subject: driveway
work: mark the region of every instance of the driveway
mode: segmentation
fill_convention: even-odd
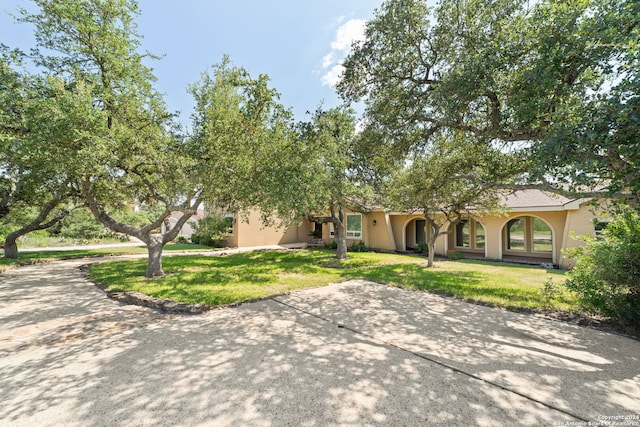
[[[587,425],[587,421],[615,421],[640,426],[640,341],[541,318],[468,304],[447,298],[368,283],[352,281],[198,315],[165,315],[143,307],[120,305],[84,279],[77,267],[87,261],[65,261],[8,270],[0,278],[0,425],[130,426],[139,425],[323,426],[328,425],[530,425]]]

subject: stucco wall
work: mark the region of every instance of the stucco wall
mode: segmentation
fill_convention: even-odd
[[[593,236],[595,231],[593,220],[595,219],[605,222],[609,220],[606,215],[603,216],[607,209],[606,204],[602,203],[595,205],[583,203],[578,210],[570,211],[567,216],[566,225],[562,238],[562,244],[564,248],[572,248],[584,245],[584,241],[579,239],[578,236],[590,235]],[[561,254],[560,265],[566,268],[572,267],[574,262]]]
[[[259,211],[251,211],[246,219],[241,216],[236,216],[236,221],[234,225],[234,236],[230,236],[226,242],[231,246],[244,247],[272,245],[305,242],[309,239],[310,225],[306,220],[300,226],[292,226],[288,228],[273,226],[266,226],[261,222]]]
[[[363,216],[363,240],[367,246],[374,249],[378,249],[386,251],[394,251],[396,247],[393,237],[390,233],[390,229],[388,219],[390,217],[381,211],[377,211]]]

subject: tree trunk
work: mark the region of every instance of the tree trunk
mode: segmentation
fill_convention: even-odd
[[[336,259],[343,260],[347,258],[347,253],[346,232],[343,221],[338,224],[334,223],[334,227],[336,239],[337,246],[336,251]]]
[[[427,230],[427,224],[430,229],[428,235],[427,243],[428,247],[428,262],[427,267],[433,267],[434,263],[435,250],[436,244],[437,239],[440,234],[440,230],[441,226],[429,216],[425,214],[426,221],[425,226],[425,233]]]
[[[5,249],[4,258],[11,259],[17,259],[19,256],[17,244],[17,239],[31,232],[49,228],[54,225],[66,216],[71,210],[64,210],[47,222],[45,222],[48,216],[59,204],[63,200],[64,196],[55,195],[48,203],[44,205],[36,218],[32,221],[21,228],[6,235],[5,240]]]
[[[6,237],[4,245],[4,258],[9,259],[18,259],[19,254],[18,253],[18,249],[16,241],[18,237],[14,237],[13,238],[11,234]]]
[[[161,237],[151,237],[147,243],[148,255],[148,261],[147,268],[145,276],[147,278],[152,278],[164,276],[164,273],[162,267],[162,254],[164,245]]]
[[[429,239],[428,250],[428,262],[427,267],[433,267],[434,263],[435,247],[435,241],[432,240],[434,239]]]

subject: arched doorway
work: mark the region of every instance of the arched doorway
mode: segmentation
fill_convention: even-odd
[[[426,220],[419,218],[414,218],[409,221],[405,226],[405,250],[410,251],[414,250],[419,244],[426,244],[427,240]]]

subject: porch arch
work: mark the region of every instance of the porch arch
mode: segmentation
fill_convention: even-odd
[[[527,213],[522,215],[512,216],[503,221],[500,227],[500,255],[501,259],[508,257],[520,257],[524,259],[541,260],[548,259],[552,262],[557,264],[558,256],[557,243],[558,233],[552,223],[545,218],[539,215],[530,213]],[[537,251],[533,250],[535,235],[534,237],[533,220],[535,219],[540,220],[548,227],[551,232],[551,255],[549,256],[547,252]],[[507,227],[512,221],[521,219],[525,221],[524,230],[524,251],[516,251],[508,249],[507,245],[508,233]]]
[[[402,246],[401,244],[402,251],[407,251],[407,243],[408,245],[407,236],[407,230],[412,222],[416,221],[417,220],[425,221],[425,217],[422,215],[411,215],[404,223],[402,227],[402,231],[401,240]],[[425,238],[427,237],[425,232]]]

